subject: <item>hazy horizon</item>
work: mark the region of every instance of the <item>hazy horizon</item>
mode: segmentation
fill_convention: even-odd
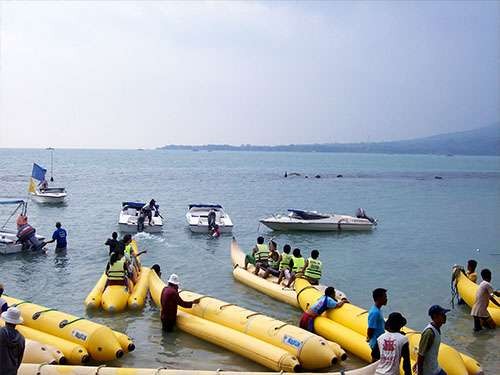
[[[0,148],[54,148],[109,149],[154,148],[169,144],[284,145],[288,144],[372,142],[411,139],[483,127],[500,121],[500,2],[228,2],[0,2]]]

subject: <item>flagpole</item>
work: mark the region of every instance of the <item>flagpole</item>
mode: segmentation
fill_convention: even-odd
[[[52,147],[51,150],[51,176],[50,181],[52,182],[54,181],[53,176],[53,153],[54,149]]]

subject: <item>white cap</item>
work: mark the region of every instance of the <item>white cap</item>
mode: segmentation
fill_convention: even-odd
[[[168,280],[168,283],[171,284],[179,286],[180,285],[180,281],[178,275],[176,274],[171,274]]]
[[[6,311],[1,314],[1,318],[7,323],[14,324],[22,324],[23,322],[23,318],[21,317],[21,313],[19,309],[16,307],[11,307]]]

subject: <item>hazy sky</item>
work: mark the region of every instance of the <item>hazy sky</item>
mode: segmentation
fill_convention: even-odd
[[[337,2],[221,2],[96,2],[5,2],[0,2],[0,147],[98,147],[117,148],[154,147],[172,143],[181,144],[221,143],[284,144],[293,143],[371,141],[410,138],[488,125],[500,119],[500,2],[462,1],[430,2]]]

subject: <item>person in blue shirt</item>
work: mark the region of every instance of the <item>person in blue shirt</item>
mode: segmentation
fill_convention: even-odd
[[[55,251],[57,252],[66,250],[67,246],[67,231],[61,227],[61,223],[57,221],[56,225],[56,229],[53,234],[52,236],[52,240],[47,241],[46,244],[55,242],[56,240],[56,247]]]
[[[368,313],[368,319],[367,340],[372,351],[371,352],[372,361],[374,362],[380,359],[380,353],[377,342],[378,337],[385,333],[385,323],[381,309],[385,305],[387,304],[387,290],[382,288],[376,288],[372,293],[374,304],[370,309]]]
[[[336,301],[336,290],[332,287],[327,287],[325,290],[325,294],[318,299],[311,307],[304,312],[300,320],[299,324],[300,328],[302,328],[314,333],[314,319],[322,314],[329,309],[333,309],[340,308],[344,303],[349,302],[344,298],[340,301]]]

